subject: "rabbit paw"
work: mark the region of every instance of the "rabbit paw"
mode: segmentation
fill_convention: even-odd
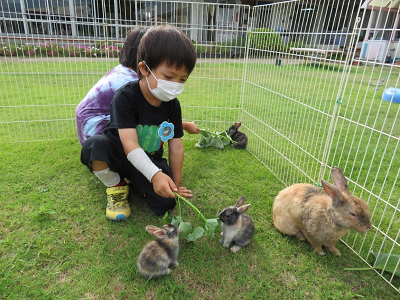
[[[241,248],[240,246],[236,245],[232,247],[231,246],[231,251],[234,253],[238,252]]]
[[[332,254],[333,253],[335,255],[340,256],[341,254],[340,252],[336,247],[332,246],[333,247],[328,247],[328,248]]]
[[[224,247],[229,247],[230,243],[231,242],[226,241],[223,237],[221,240],[220,238],[220,242],[223,246]]]
[[[306,239],[306,238],[302,232],[303,231],[298,231],[300,232],[297,232],[295,236],[300,240],[305,241]]]
[[[179,264],[176,260],[176,262],[172,262],[171,265],[171,266],[175,267],[179,266]]]
[[[318,248],[320,249],[315,249],[315,252],[319,255],[325,255],[326,253],[321,249],[323,248]]]

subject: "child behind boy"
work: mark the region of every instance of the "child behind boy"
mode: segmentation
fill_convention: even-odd
[[[81,146],[85,140],[95,134],[101,134],[106,127],[110,119],[110,105],[115,94],[119,88],[130,82],[138,79],[137,72],[137,50],[140,40],[147,30],[147,27],[136,27],[129,31],[126,38],[119,57],[119,64],[102,77],[90,90],[77,107],[75,113],[77,133]],[[194,134],[199,133],[200,129],[193,122],[183,122],[184,129],[189,133]]]
[[[129,188],[124,179],[128,178],[133,189],[145,198],[150,209],[157,215],[162,215],[175,206],[175,192],[185,197],[192,197],[191,191],[181,186],[184,151],[182,140],[183,132],[180,102],[176,98],[183,90],[185,82],[195,66],[196,60],[196,53],[192,42],[182,31],[171,25],[163,25],[150,28],[142,38],[139,45],[137,55],[139,80],[127,84],[116,93],[110,107],[110,121],[103,134],[92,136],[84,142],[81,154],[81,160],[107,187],[107,201],[106,216],[112,220],[122,220],[128,218],[131,212],[128,201]],[[168,141],[170,167],[163,155],[163,144]]]

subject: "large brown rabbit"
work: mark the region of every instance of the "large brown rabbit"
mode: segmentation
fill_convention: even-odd
[[[345,177],[341,169],[335,166],[331,171],[332,178],[335,186],[321,179],[323,190],[310,184],[295,184],[286,188],[279,193],[275,199],[273,206],[273,218],[275,227],[282,233],[288,235],[293,235],[302,240],[308,240],[318,254],[325,254],[321,246],[326,246],[333,254],[340,255],[340,251],[335,246],[337,241],[352,229],[365,234],[372,225],[369,208],[368,204],[363,200],[351,194]]]

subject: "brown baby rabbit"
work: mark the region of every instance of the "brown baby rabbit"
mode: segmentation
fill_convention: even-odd
[[[232,252],[236,252],[240,250],[240,248],[246,245],[250,242],[253,237],[255,232],[255,228],[254,224],[252,220],[248,215],[244,214],[251,204],[243,205],[245,198],[245,196],[240,197],[235,206],[230,206],[226,208],[220,213],[219,217],[222,223],[221,225],[222,231],[222,238],[220,241],[224,247],[229,247],[232,241],[235,245],[231,247]]]
[[[138,257],[137,264],[141,275],[147,278],[154,278],[169,274],[170,272],[169,266],[178,266],[177,258],[179,250],[179,229],[173,225],[168,224],[161,227],[161,228],[151,225],[146,226],[146,230],[151,234],[155,235],[157,239],[148,243],[144,248]]]
[[[275,227],[282,233],[288,235],[293,235],[302,240],[308,240],[317,253],[322,255],[326,253],[322,250],[322,245],[328,248],[333,254],[340,255],[340,251],[335,246],[337,241],[352,229],[365,234],[371,226],[371,218],[368,204],[363,200],[351,194],[345,177],[342,171],[339,167],[334,167],[330,172],[335,186],[321,179],[323,190],[310,184],[294,184],[281,191],[277,196],[273,204],[273,218]]]

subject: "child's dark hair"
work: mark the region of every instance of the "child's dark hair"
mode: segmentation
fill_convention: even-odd
[[[150,70],[157,68],[161,63],[166,62],[168,67],[174,67],[178,69],[184,66],[189,75],[194,68],[196,63],[196,52],[192,42],[184,32],[176,27],[171,25],[161,25],[159,26],[151,27],[146,33],[141,40],[138,48],[137,61],[138,63],[145,61]],[[138,70],[139,79],[143,77],[140,71]]]
[[[135,27],[128,32],[127,36],[122,48],[119,58],[119,63],[134,70],[138,69],[137,68],[137,52],[140,40],[149,28],[143,27]]]

